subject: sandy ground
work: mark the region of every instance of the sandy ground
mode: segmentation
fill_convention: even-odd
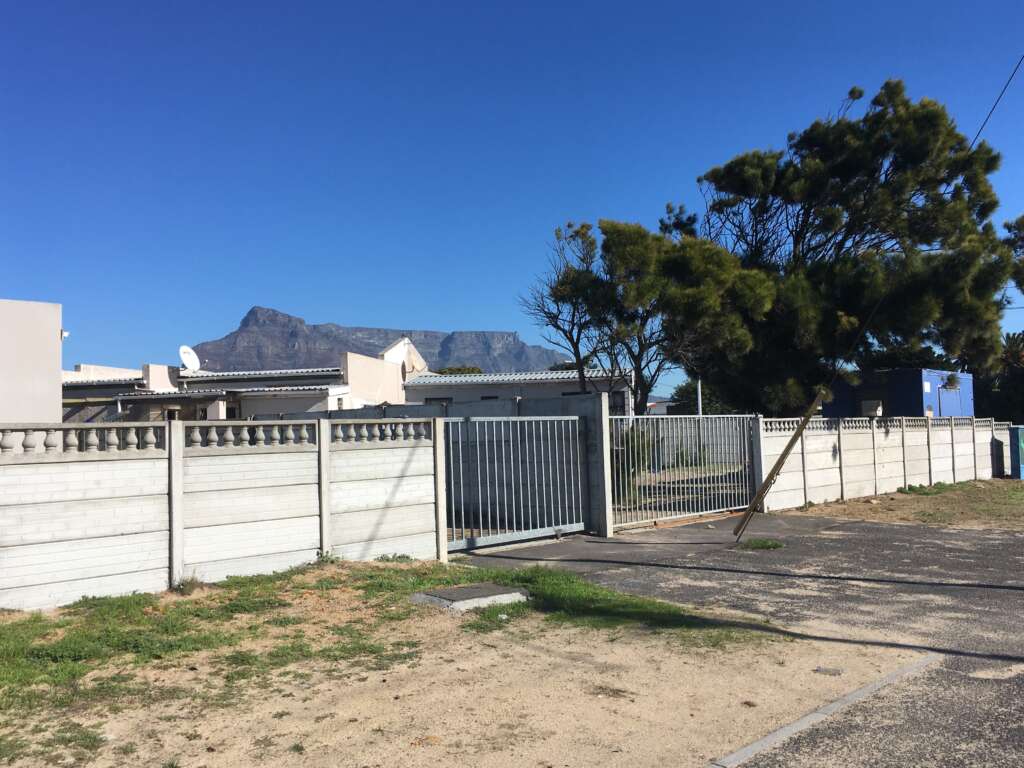
[[[864,520],[886,523],[921,523],[940,526],[973,529],[987,529],[1024,530],[1024,485],[1018,480],[1001,479],[986,481],[969,481],[934,495],[923,495],[896,493],[792,509],[771,514],[800,515]]]
[[[528,618],[501,632],[485,635],[468,634],[453,615],[433,610],[415,619],[413,634],[427,641],[417,662],[383,672],[323,670],[322,664],[296,664],[277,676],[271,688],[254,688],[232,705],[213,707],[178,701],[81,722],[99,725],[108,742],[91,766],[176,764],[184,768],[266,765],[341,766],[431,766],[435,765],[512,766],[674,765],[701,766],[918,657],[912,652],[803,641],[752,642],[724,650],[695,650],[674,645],[669,636],[634,631],[553,627],[538,618]],[[188,668],[158,672],[160,683],[182,683]],[[201,684],[202,661],[191,664],[194,684]],[[117,755],[117,746],[132,743],[134,754]]]

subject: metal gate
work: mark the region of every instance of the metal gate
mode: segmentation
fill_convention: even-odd
[[[578,417],[473,417],[445,419],[448,550],[453,551],[584,530],[584,475],[581,451],[581,424]]]
[[[749,416],[628,416],[611,418],[613,520],[617,527],[746,508],[755,492],[751,444],[756,428],[756,418]]]

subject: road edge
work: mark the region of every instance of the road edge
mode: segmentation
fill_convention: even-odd
[[[928,653],[924,657],[904,666],[881,678],[865,685],[821,707],[793,722],[781,727],[761,738],[725,756],[716,759],[710,762],[707,768],[734,768],[795,735],[813,726],[835,713],[873,694],[883,688],[905,678],[923,671],[943,658],[940,653]]]

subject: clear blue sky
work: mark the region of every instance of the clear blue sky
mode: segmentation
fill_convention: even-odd
[[[62,302],[70,335],[64,361],[127,365],[176,359],[176,346],[225,335],[254,303],[274,307],[315,322],[438,329],[514,329],[530,342],[540,340],[515,301],[544,264],[553,227],[569,219],[617,218],[654,226],[667,200],[697,208],[696,175],[746,149],[782,146],[787,133],[836,108],[851,84],[871,93],[889,76],[902,77],[913,95],[944,101],[965,133],[973,134],[1023,48],[1024,13],[1018,3],[863,2],[859,3],[477,3],[311,3],[5,3],[0,38],[0,296]],[[984,135],[1004,156],[995,181],[1002,203],[999,222],[1024,210],[1024,81],[1018,78]],[[1008,313],[1007,329],[1024,328],[1023,311]]]

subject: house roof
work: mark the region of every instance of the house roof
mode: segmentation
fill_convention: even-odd
[[[250,387],[242,388],[232,387],[227,389],[227,392],[235,394],[276,393],[301,392],[318,391],[328,391],[332,385],[323,384],[325,385],[305,385],[291,386],[269,387]]]
[[[194,373],[180,372],[180,379],[191,382],[196,382],[231,379],[236,378],[265,378],[280,377],[340,375],[341,369],[337,367],[321,367],[315,368],[233,371],[214,372],[210,371],[198,371]]]
[[[422,373],[407,381],[406,386],[442,386],[465,385],[534,383],[569,381],[577,381],[577,371],[543,371],[479,374],[443,374]],[[587,379],[598,380],[606,380],[613,378],[599,370],[589,369],[585,371]]]
[[[116,384],[141,383],[145,380],[141,377],[120,377],[116,378],[80,379],[62,381],[63,387],[70,387],[84,385],[97,385]]]
[[[225,390],[217,389],[198,389],[196,390],[173,390],[151,391],[142,391],[128,392],[114,395],[114,399],[123,400],[148,399],[166,399],[199,398],[220,397],[226,394]]]

